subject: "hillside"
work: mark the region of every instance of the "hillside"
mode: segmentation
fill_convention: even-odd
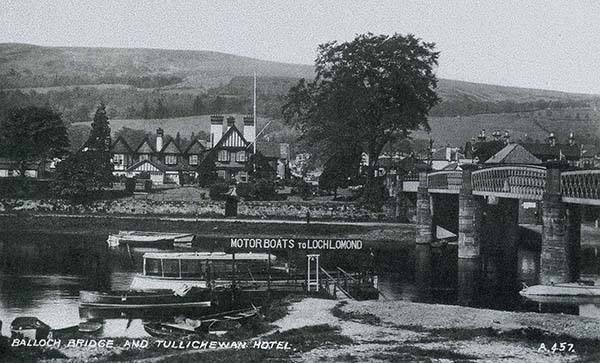
[[[261,60],[229,54],[207,51],[119,48],[51,47],[12,43],[0,43],[0,85],[2,89],[19,88],[27,91],[34,89],[39,92],[48,91],[46,87],[55,87],[81,85],[98,85],[103,88],[109,87],[122,88],[127,85],[137,88],[160,89],[191,89],[204,90],[215,87],[238,88],[242,87],[247,90],[251,83],[251,76],[254,70],[259,77],[281,77],[285,80],[277,85],[278,94],[285,94],[287,87],[296,79],[313,77],[313,69],[312,65],[289,64]],[[440,79],[438,86],[438,92],[445,101],[467,100],[486,102],[512,101],[517,102],[530,102],[540,100],[580,100],[589,99],[596,96],[544,90],[510,87]],[[240,77],[233,83],[229,83],[236,77]]]
[[[49,47],[13,43],[0,45],[0,115],[10,108],[32,104],[40,105],[49,104],[62,113],[65,120],[72,124],[71,133],[80,139],[86,134],[87,126],[99,102],[105,102],[114,132],[124,126],[154,132],[158,125],[173,135],[178,131],[184,136],[195,130],[208,130],[208,115],[212,113],[246,114],[252,111],[252,74],[255,69],[258,76],[258,112],[263,118],[276,119],[264,135],[282,141],[291,141],[295,133],[280,122],[280,109],[288,90],[300,78],[313,78],[313,66],[307,65],[277,63],[217,52],[180,50]],[[437,145],[461,145],[482,130],[508,130],[515,139],[527,137],[543,140],[551,130],[563,139],[571,131],[591,142],[600,139],[600,114],[594,110],[600,105],[600,96],[544,90],[510,87],[440,79],[437,91],[443,101],[431,111],[431,135],[420,132],[414,136],[421,138],[433,138]]]
[[[312,66],[272,62],[217,52],[180,50],[63,47],[46,47],[24,44],[5,43],[0,45],[0,84],[5,88],[43,87],[81,85],[92,84],[126,84],[142,88],[153,88],[177,85],[176,88],[189,88],[206,89],[226,84],[235,76],[251,75],[255,70],[259,76],[276,76],[299,78],[312,76]]]

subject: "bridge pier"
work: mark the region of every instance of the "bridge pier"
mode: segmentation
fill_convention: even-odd
[[[554,162],[547,165],[546,191],[543,196],[542,213],[542,241],[540,261],[540,284],[548,285],[575,281],[578,277],[578,259],[580,240],[580,229],[581,215],[577,206],[568,207],[562,200],[560,185],[561,164]]]
[[[473,195],[472,191],[471,172],[477,168],[476,165],[470,164],[463,165],[462,184],[459,194],[458,229],[458,299],[460,304],[471,305],[476,303],[476,298],[481,278],[481,234],[483,201],[481,197]]]
[[[427,178],[427,169],[423,168],[419,173],[419,184],[417,190],[416,213],[417,224],[416,229],[415,262],[415,279],[418,295],[423,299],[427,298],[431,292],[432,272],[432,258],[431,243],[434,239],[434,235],[431,206],[431,197],[428,191]]]
[[[431,209],[431,199],[427,185],[427,171],[422,169],[419,173],[419,184],[417,190],[416,215],[417,219],[416,230],[416,244],[430,244],[434,238],[434,234]]]

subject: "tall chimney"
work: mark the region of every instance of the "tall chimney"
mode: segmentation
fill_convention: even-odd
[[[551,146],[556,146],[556,138],[553,132],[551,132],[549,136],[549,141]]]
[[[245,139],[249,142],[253,143],[255,140],[255,125],[253,116],[245,116],[243,119],[243,135]]]
[[[156,137],[156,151],[159,152],[162,150],[163,146],[163,141],[164,131],[162,128],[158,128],[156,131],[157,136]]]
[[[569,135],[569,145],[572,146],[573,146],[575,142],[574,138],[574,134],[572,131]]]
[[[229,130],[233,125],[234,127],[235,122],[235,118],[232,116],[231,116],[227,118],[227,131],[229,131]]]
[[[212,115],[211,118],[211,127],[210,131],[211,135],[211,147],[213,147],[218,143],[221,138],[223,134],[223,123],[224,117],[220,115]]]

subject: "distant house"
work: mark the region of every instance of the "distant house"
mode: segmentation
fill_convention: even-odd
[[[456,163],[460,161],[458,160],[464,159],[464,154],[459,151],[459,148],[451,147],[444,147],[433,152],[432,156],[431,165],[433,170],[439,170],[443,169],[451,163]]]
[[[155,140],[148,136],[134,147],[130,147],[132,142],[119,137],[112,143],[111,151],[115,175],[132,176],[149,175],[155,184],[171,183],[182,183],[182,177],[188,180],[195,178],[198,165],[210,154],[215,155],[217,176],[227,181],[248,182],[248,174],[246,166],[254,150],[254,136],[255,130],[254,121],[251,116],[244,117],[241,130],[236,126],[234,117],[228,117],[224,128],[224,116],[214,114],[211,118],[211,132],[209,141],[194,139],[185,145],[178,143],[174,138],[165,137],[163,129],[157,129]],[[289,158],[289,144],[259,142],[256,151],[266,157],[273,170],[273,176],[284,178]]]
[[[574,142],[573,134],[566,145],[557,143],[553,134],[551,134],[547,143],[526,143],[522,142],[516,143],[509,143],[503,148],[497,152],[484,162],[487,164],[542,164],[550,160],[566,160],[571,166],[576,166],[580,164],[581,154],[581,147]]]
[[[34,161],[26,163],[25,176],[31,178],[44,178],[50,171],[54,164],[50,161],[46,162],[38,161]],[[21,173],[19,169],[18,163],[10,158],[0,157],[0,177],[11,177],[20,176]]]
[[[180,145],[172,138],[167,138],[165,143],[164,131],[159,128],[153,141],[149,136],[144,139],[135,147],[130,146],[131,142],[121,137],[117,138],[111,146],[111,155],[114,166],[113,174],[117,176],[139,177],[143,174],[148,175],[155,184],[172,183],[180,183],[184,181],[180,178],[192,179],[195,177],[197,165],[206,153],[206,142],[196,139],[192,140],[188,145]]]

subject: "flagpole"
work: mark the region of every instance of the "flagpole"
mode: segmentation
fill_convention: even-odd
[[[256,154],[256,141],[257,143],[256,136],[257,121],[256,106],[256,92],[257,86],[256,75],[256,71],[254,71],[253,94],[253,112],[254,132],[253,152],[255,156]]]

